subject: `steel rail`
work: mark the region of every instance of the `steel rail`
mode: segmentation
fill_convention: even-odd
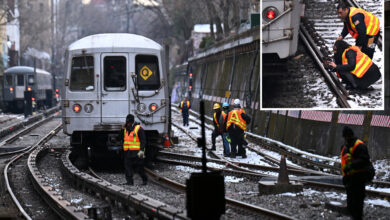
[[[85,189],[88,189],[89,192],[94,192],[103,196],[112,201],[115,201],[115,204],[122,204],[122,207],[129,207],[142,213],[146,215],[150,218],[165,219],[188,219],[183,211],[175,208],[164,203],[151,198],[141,194],[131,191],[119,186],[117,186],[101,178],[94,177],[90,174],[79,171],[72,163],[69,158],[71,153],[72,152],[68,151],[62,155],[62,164],[65,174],[71,177],[74,181],[76,185]]]
[[[326,80],[326,81],[336,96],[339,104],[342,108],[351,108],[344,94],[340,91],[339,87],[336,83],[332,78],[330,73],[324,68],[322,60],[316,53],[313,48],[314,46],[310,45],[309,40],[310,36],[305,34],[307,34],[307,32],[305,28],[301,23],[300,28],[299,35],[302,41],[305,45],[308,50],[321,71]]]
[[[45,118],[29,126],[22,130],[5,140],[0,143],[0,148],[5,145],[8,144],[12,143],[18,139],[18,138],[36,128],[42,124],[47,122],[48,121],[53,119],[54,117],[54,115],[52,115],[50,116]]]
[[[240,201],[231,198],[225,197],[226,203],[226,204],[246,209],[255,213],[264,214],[269,216],[272,217],[280,219],[295,219],[291,217],[278,212],[267,209],[257,206]],[[163,184],[171,186],[176,188],[179,189],[184,192],[186,190],[186,186],[183,184],[174,181],[167,178],[163,176],[159,175],[151,170],[146,168],[147,169],[145,169],[149,176],[152,176],[155,180],[156,181],[160,182]]]
[[[11,164],[18,160],[22,157],[36,148],[42,145],[47,142],[50,138],[58,132],[62,126],[62,124],[60,124],[53,130],[48,133],[48,134],[35,144],[31,146],[24,149],[23,152],[16,156],[12,158],[10,162],[5,166],[4,171],[4,176],[7,188],[7,190],[11,197],[14,203],[19,210],[26,219],[32,219],[27,213],[16,197],[15,194],[12,189],[9,179],[8,174],[8,170]]]
[[[251,136],[252,141],[262,146],[271,150],[285,155],[289,158],[297,159],[296,160],[300,163],[309,165],[315,167],[315,166],[320,167],[323,169],[329,169],[333,171],[333,173],[339,173],[340,171],[339,169],[334,166],[314,161],[311,160],[307,158],[303,158],[299,156],[295,153],[282,149],[279,147],[275,146],[275,148],[272,144],[268,144],[264,141],[255,137],[256,136]],[[294,170],[301,170],[302,172],[315,173],[319,175],[332,175],[334,174],[329,174],[322,172],[316,171],[312,169],[303,168],[295,165],[287,164],[287,168]],[[272,157],[256,149],[249,146],[246,147],[251,150],[264,157],[264,158],[272,163],[279,165],[279,160]],[[181,130],[189,136],[192,140],[196,141],[196,138],[194,137],[185,130],[175,123],[173,121],[172,124]],[[193,121],[197,123],[199,122]]]

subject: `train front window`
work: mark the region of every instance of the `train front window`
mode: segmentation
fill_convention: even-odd
[[[17,75],[17,86],[24,86],[24,75]]]
[[[90,91],[94,90],[94,60],[92,56],[82,56],[80,57],[74,57],[72,60],[71,72],[70,81],[70,90],[73,91]]]
[[[137,55],[136,58],[136,64],[137,80],[138,90],[156,90],[160,88],[160,81],[159,70],[158,59],[156,56],[148,55]]]
[[[122,56],[108,56],[104,58],[104,90],[107,91],[122,91],[126,90],[126,74],[127,70],[126,65],[126,58]]]
[[[6,75],[5,78],[5,85],[8,86],[12,86],[13,85],[12,80],[12,75]]]

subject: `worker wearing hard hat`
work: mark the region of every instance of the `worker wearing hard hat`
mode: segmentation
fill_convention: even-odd
[[[234,103],[234,110],[230,111],[228,115],[226,127],[228,131],[230,139],[231,139],[231,158],[235,158],[237,153],[238,156],[242,156],[242,158],[247,158],[245,148],[243,148],[243,146],[246,142],[244,138],[244,133],[246,130],[247,126],[250,122],[250,118],[241,107],[240,104],[240,100],[235,98]],[[238,147],[238,154],[237,151],[237,145]]]
[[[216,103],[213,106],[214,113],[213,116],[213,121],[214,129],[212,133],[212,149],[210,150],[216,150],[215,141],[216,143],[216,137],[220,135],[221,135],[222,138],[222,129],[220,125],[219,121],[221,114],[221,108],[220,104]]]
[[[229,136],[226,128],[227,120],[229,112],[229,104],[225,102],[222,106],[222,110],[219,122],[220,125],[222,130],[223,143],[224,147],[224,156],[230,156],[230,145],[229,147],[230,138]]]

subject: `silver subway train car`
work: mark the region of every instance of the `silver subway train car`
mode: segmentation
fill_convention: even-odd
[[[300,19],[303,8],[302,0],[264,0],[261,2],[262,6],[262,54],[276,54],[281,60],[295,54],[297,50]]]
[[[148,38],[132,34],[117,34],[98,34],[83,38],[71,44],[67,49],[65,79],[62,97],[64,133],[71,136],[71,144],[74,149],[80,149],[81,153],[88,149],[88,153],[114,151],[118,152],[121,147],[118,138],[122,126],[128,113],[132,113],[144,129],[147,137],[148,146],[160,143],[166,137],[168,130],[168,90],[167,77],[164,65],[164,54],[162,46]]]
[[[3,96],[3,100],[6,111],[19,112],[23,111],[25,105],[24,100],[25,99],[24,94],[25,91],[31,91],[32,95],[33,103],[36,103],[37,108],[51,107],[53,96],[53,78],[51,74],[47,71],[31,67],[25,66],[16,66],[6,69],[4,73]]]

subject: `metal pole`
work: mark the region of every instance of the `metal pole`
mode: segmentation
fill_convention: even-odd
[[[206,146],[205,129],[205,117],[204,102],[202,99],[200,102],[200,106],[201,124],[201,133],[202,137],[200,139],[200,144],[199,144],[202,148],[202,172],[205,173],[207,172],[206,159]]]

